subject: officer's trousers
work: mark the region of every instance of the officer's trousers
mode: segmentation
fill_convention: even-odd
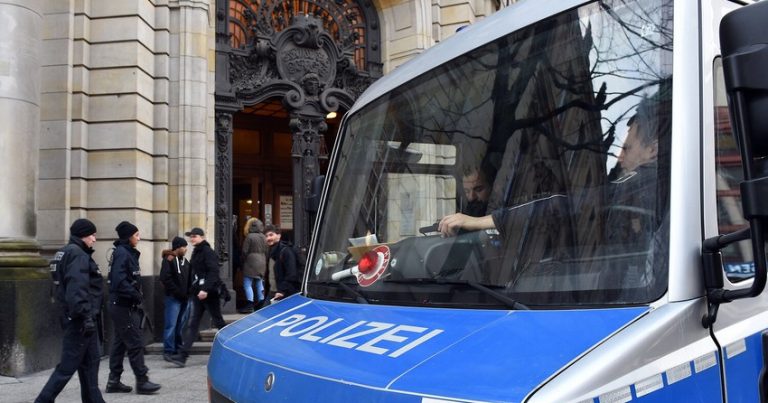
[[[119,306],[114,304],[110,304],[110,315],[112,319],[114,327],[114,335],[110,353],[110,379],[119,379],[123,371],[123,364],[124,358],[127,352],[130,365],[137,379],[147,375],[148,369],[145,364],[144,355],[144,348],[140,326],[141,314],[137,308]]]
[[[84,321],[64,319],[64,334],[61,361],[57,366],[35,401],[37,403],[53,402],[77,370],[81,389],[81,398],[83,402],[103,403],[104,400],[98,386],[98,373],[100,357],[97,331],[86,337],[82,335],[81,331]]]

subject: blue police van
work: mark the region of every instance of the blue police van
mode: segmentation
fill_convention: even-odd
[[[208,367],[211,402],[755,402],[768,400],[768,298],[763,290],[766,282],[764,231],[768,141],[768,1],[751,4],[726,0],[522,0],[463,30],[377,81],[361,96],[343,120],[326,177],[300,293],[273,304],[222,329],[215,338]]]

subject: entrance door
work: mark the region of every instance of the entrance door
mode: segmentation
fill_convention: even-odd
[[[242,229],[248,219],[254,217],[261,219],[266,224],[279,225],[286,230],[290,230],[290,223],[286,223],[281,220],[282,214],[278,205],[281,194],[291,195],[292,183],[291,138],[288,115],[278,100],[274,100],[249,107],[234,115],[233,138],[233,210],[237,216],[237,226],[240,230],[238,237],[242,238]]]
[[[280,227],[285,238],[292,239],[294,201],[293,196],[292,169],[294,157],[292,153],[293,142],[289,127],[290,119],[278,98],[248,107],[234,115],[233,136],[233,212],[237,217],[238,239],[242,238],[242,229],[249,217],[257,217],[267,224],[271,223]],[[325,148],[321,147],[320,164],[321,174],[327,171],[327,156],[331,149],[342,114],[327,118],[328,130],[325,134]]]

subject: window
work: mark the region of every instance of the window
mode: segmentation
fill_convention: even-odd
[[[418,75],[351,114],[342,127],[325,206],[319,219],[315,259],[308,277],[307,295],[314,298],[389,304],[489,309],[508,308],[509,298],[534,308],[644,304],[658,299],[667,288],[672,70],[672,2],[665,0],[600,1],[566,11],[499,38]],[[360,254],[356,241],[371,239]]]

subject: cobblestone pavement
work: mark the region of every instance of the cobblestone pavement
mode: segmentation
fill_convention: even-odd
[[[161,355],[146,355],[146,365],[150,368],[149,376],[151,381],[161,384],[162,388],[155,395],[139,395],[134,392],[126,394],[119,393],[105,394],[104,390],[108,376],[109,369],[108,356],[102,359],[99,368],[99,381],[105,402],[118,402],[122,403],[135,402],[177,402],[181,403],[208,402],[207,387],[207,355],[190,355],[185,368],[179,368],[164,361]],[[0,400],[4,403],[11,403],[32,402],[43,387],[54,369],[50,369],[16,378],[0,376]],[[76,373],[56,400],[59,402],[80,402],[80,384]],[[122,378],[122,382],[135,388],[135,380],[126,357],[124,365],[126,370]]]

